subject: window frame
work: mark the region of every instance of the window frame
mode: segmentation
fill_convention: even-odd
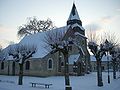
[[[25,70],[30,70],[30,61],[26,61],[25,66]]]
[[[53,59],[51,58],[49,58],[47,62],[47,69],[49,70],[53,70]],[[52,63],[51,68],[49,67],[50,63],[49,62],[51,59],[51,65]]]

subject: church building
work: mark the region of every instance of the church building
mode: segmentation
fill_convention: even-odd
[[[65,33],[64,40],[73,39],[77,42],[76,43],[71,45],[69,54],[68,58],[69,64],[69,74],[72,75],[76,75],[78,76],[83,75],[90,72],[90,55],[87,49],[87,38],[85,35],[85,30],[82,26],[82,21],[81,21],[75,5],[74,3],[69,17],[67,21],[66,22],[66,26],[56,28],[52,30],[53,32],[57,30],[60,31],[64,31]],[[26,36],[17,44],[24,44],[31,45],[33,44],[37,46],[37,51],[32,57],[25,61],[24,66],[24,71],[23,75],[32,76],[55,76],[64,75],[65,68],[64,67],[64,57],[62,53],[61,52],[51,53],[46,51],[45,43],[43,40],[45,36],[45,32],[41,32],[43,33],[37,33],[32,35]],[[14,61],[13,59],[9,57],[8,59],[3,61],[1,59],[0,62],[0,74],[3,75],[18,75],[19,73],[19,63]],[[6,51],[8,51],[6,50],[14,45],[9,45],[6,49],[5,47]],[[49,32],[48,30],[47,32]]]

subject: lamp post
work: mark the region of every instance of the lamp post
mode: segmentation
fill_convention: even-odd
[[[112,55],[113,67],[113,79],[116,79],[116,65],[117,53],[115,49]]]
[[[107,62],[108,72],[108,82],[110,85],[110,80],[109,69],[109,60],[108,51],[107,54],[107,60],[108,64]]]

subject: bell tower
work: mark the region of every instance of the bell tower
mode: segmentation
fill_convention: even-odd
[[[67,21],[67,25],[71,25],[77,23],[78,25],[82,26],[82,22],[79,17],[75,4],[73,3],[72,9],[69,17]]]

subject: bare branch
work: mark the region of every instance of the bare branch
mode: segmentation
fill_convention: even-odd
[[[110,42],[108,43],[111,43],[114,47],[119,46],[119,42],[117,37],[116,39],[116,34],[115,33],[105,32],[102,37],[104,38],[102,39],[104,43],[106,39]]]
[[[25,45],[17,45],[14,47],[10,47],[8,51],[9,56],[13,56],[13,57],[15,61],[19,61],[20,63],[24,63],[25,60],[31,57],[32,57],[32,56],[36,51],[36,49],[37,51],[36,46],[32,45],[33,46]],[[22,60],[22,61],[21,62],[21,60]]]
[[[43,41],[46,43],[46,47],[49,47],[46,49],[51,50],[52,48],[51,48],[51,45],[58,45],[61,44],[62,41],[65,34],[65,31],[53,30],[47,32],[47,31]],[[53,46],[52,46],[53,47]],[[51,49],[50,48],[51,48]]]
[[[87,31],[88,42],[93,42],[98,43],[99,39],[99,37],[94,30],[94,33],[93,30],[88,30],[90,31]]]
[[[42,32],[50,30],[56,27],[54,26],[52,21],[50,19],[44,20],[37,20],[37,18],[35,17],[33,18],[29,18],[27,24],[20,26],[18,30],[18,36],[21,37],[26,36],[24,35],[29,35],[34,34],[38,32]]]

